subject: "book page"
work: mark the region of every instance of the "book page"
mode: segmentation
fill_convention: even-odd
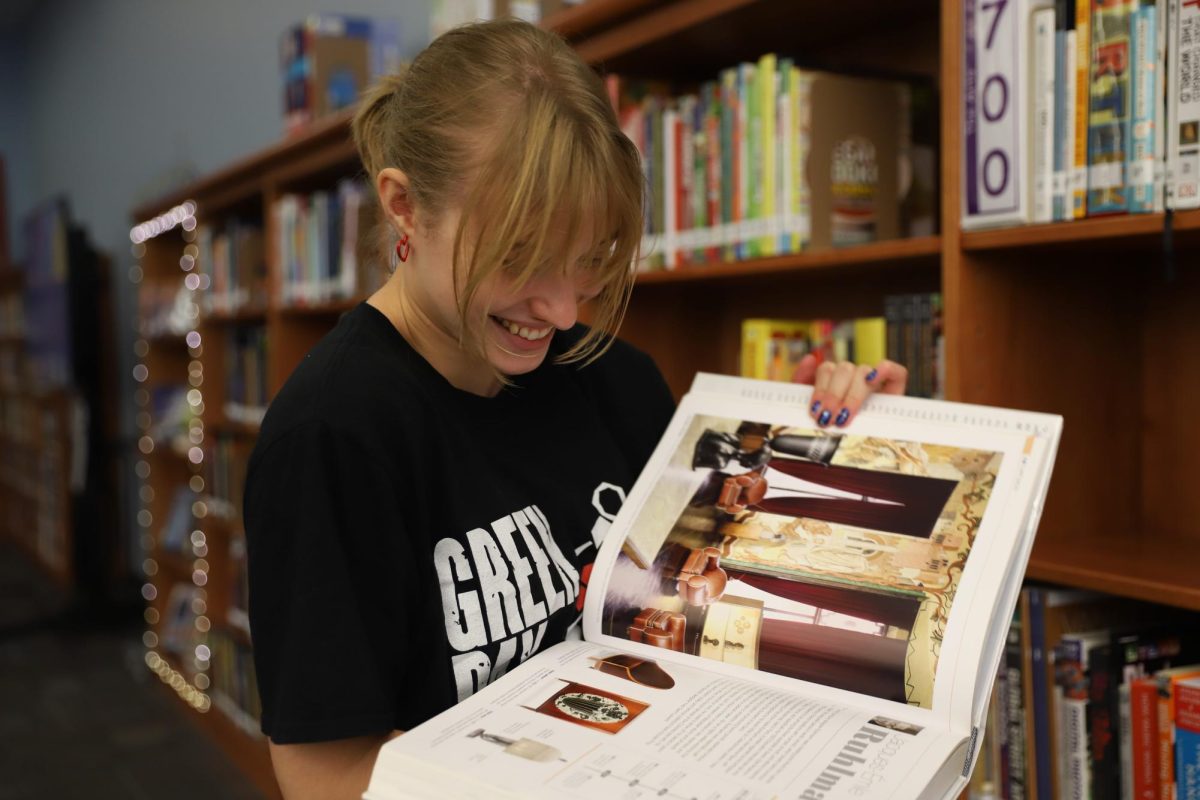
[[[917,796],[963,741],[940,728],[921,725],[905,708],[895,718],[872,709],[841,706],[795,690],[780,689],[679,664],[650,660],[586,642],[567,642],[546,651],[436,719],[388,743],[380,753],[366,798],[419,797],[545,797],[605,800],[610,797],[745,800],[783,796],[825,798]],[[949,772],[961,770],[961,759]]]
[[[878,396],[847,431],[817,428],[806,413],[808,386],[782,389],[788,403],[694,393],[686,397],[662,442],[613,525],[595,566],[584,616],[585,638],[667,661],[700,657],[728,675],[752,669],[773,685],[796,679],[823,688],[840,703],[858,696],[931,711],[947,723],[955,699],[957,730],[970,729],[980,665],[991,658],[993,615],[1010,596],[1011,567],[1020,554],[1028,555],[1028,525],[1036,481],[1028,460],[1036,435],[1019,425],[1004,427],[991,418],[953,423],[948,417],[974,407]],[[774,389],[782,384],[724,378],[734,387]]]

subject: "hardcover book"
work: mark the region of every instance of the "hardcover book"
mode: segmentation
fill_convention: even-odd
[[[847,431],[817,429],[807,413],[812,387],[700,374],[619,512],[604,532],[582,607],[579,638],[494,666],[463,659],[462,674],[476,690],[456,706],[383,746],[365,797],[372,800],[406,797],[639,797],[770,798],[953,798],[966,786],[980,752],[989,701],[1050,478],[1063,420],[1057,416],[891,396],[873,396]],[[469,582],[444,589],[448,598],[484,604],[493,602]],[[448,615],[448,626],[475,625],[476,614]],[[528,564],[514,564],[512,575],[531,574]]]

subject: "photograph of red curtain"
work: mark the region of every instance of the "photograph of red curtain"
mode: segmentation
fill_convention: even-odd
[[[928,539],[958,482],[953,480],[826,465],[796,459],[774,458],[767,467],[808,482],[860,495],[865,499],[775,496],[768,497],[749,507],[753,510],[791,517],[802,517]]]

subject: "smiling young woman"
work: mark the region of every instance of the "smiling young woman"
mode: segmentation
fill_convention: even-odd
[[[385,80],[365,98],[352,127],[364,166],[374,182],[383,212],[385,252],[396,254],[394,274],[377,293],[348,313],[305,359],[273,401],[248,466],[244,513],[249,555],[250,617],[263,717],[277,775],[287,797],[359,797],[379,748],[389,738],[465,698],[539,650],[576,634],[586,577],[616,498],[623,500],[674,412],[673,398],[649,357],[613,337],[629,300],[641,231],[644,182],[636,149],[621,132],[599,78],[559,37],[522,22],[502,21],[458,28],[434,41],[403,73]],[[881,364],[873,384],[864,368],[824,364],[817,383],[828,409],[857,401],[879,385],[903,389],[903,369]],[[593,326],[577,325],[578,305],[591,301]]]

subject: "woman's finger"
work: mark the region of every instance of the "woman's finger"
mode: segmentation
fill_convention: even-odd
[[[810,407],[810,415],[819,423],[820,417],[825,408],[824,402],[827,398],[835,367],[832,362],[823,362],[816,369],[814,381],[814,390],[812,396],[812,403]]]
[[[813,384],[816,374],[819,362],[817,357],[814,353],[809,353],[802,358],[797,364],[790,380],[794,383],[809,385]]]
[[[818,416],[818,425],[823,427],[828,425],[843,414],[845,398],[849,391],[856,372],[856,366],[851,362],[839,362],[833,369],[827,389],[821,398],[823,407]]]
[[[855,370],[852,382],[843,402],[842,408],[834,419],[834,424],[839,427],[843,427],[856,417],[863,404],[875,389],[867,381],[867,376],[877,369],[867,365],[859,365]]]
[[[867,374],[866,383],[875,391],[883,394],[904,395],[906,391],[909,374],[907,368],[902,365],[890,360],[883,360],[878,363],[873,371],[875,375]]]

